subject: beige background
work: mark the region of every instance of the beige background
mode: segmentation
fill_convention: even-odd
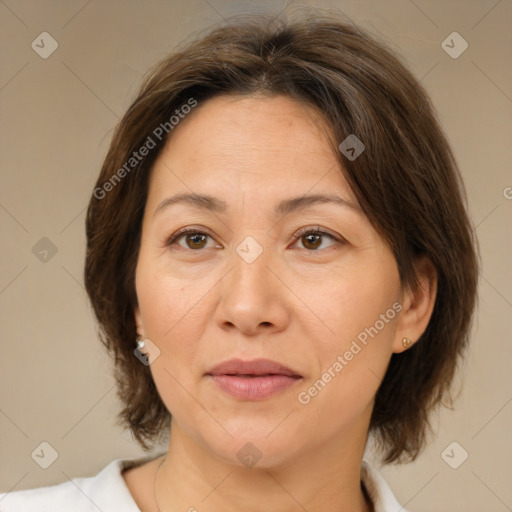
[[[182,40],[230,15],[243,12],[279,12],[286,6],[284,1],[254,3],[217,0],[144,1],[28,1],[0,0],[0,36],[2,46],[0,152],[1,164],[0,223],[3,244],[0,289],[2,352],[0,371],[0,492],[63,482],[69,477],[94,475],[112,459],[138,457],[143,453],[114,422],[118,407],[109,362],[95,335],[95,327],[82,283],[85,243],[84,212],[115,124],[131,102],[144,72]],[[481,244],[483,272],[480,282],[480,305],[473,331],[471,354],[461,372],[462,390],[454,411],[444,410],[434,422],[437,432],[429,447],[414,465],[381,468],[400,502],[413,512],[473,511],[500,512],[512,509],[511,448],[512,386],[510,376],[512,289],[510,225],[512,218],[511,128],[512,124],[512,30],[512,4],[509,0],[449,1],[394,0],[385,2],[335,0],[310,4],[341,11],[366,28],[390,41],[429,91],[460,164],[468,190],[471,212]],[[45,471],[32,460],[31,453],[43,441],[51,443],[60,457]],[[49,32],[60,46],[48,59],[42,59],[30,46],[42,31]],[[455,30],[470,44],[458,59],[450,58],[440,43]],[[460,444],[453,453],[456,459],[465,449],[470,457],[457,469],[452,469],[440,454],[453,440]],[[58,251],[44,264],[31,249],[43,236],[49,238]]]

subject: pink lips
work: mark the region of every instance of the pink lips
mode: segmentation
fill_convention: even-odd
[[[239,359],[232,359],[216,366],[206,374],[225,392],[233,397],[245,400],[261,400],[269,397],[279,391],[289,388],[303,377],[295,371],[277,362],[265,359],[259,359],[251,361],[243,361]]]

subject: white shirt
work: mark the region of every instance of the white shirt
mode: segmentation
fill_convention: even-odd
[[[122,476],[122,472],[125,468],[137,465],[137,461],[131,460],[116,459],[110,463],[95,476],[84,478],[74,478],[70,481],[61,484],[33,489],[16,491],[0,494],[0,512],[140,512]],[[363,460],[361,470],[361,478],[374,504],[375,512],[408,512],[397,501],[387,483],[379,472]]]

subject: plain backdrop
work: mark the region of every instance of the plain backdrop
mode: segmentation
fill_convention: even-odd
[[[145,454],[116,424],[117,402],[110,362],[97,337],[94,321],[82,281],[85,247],[84,212],[116,123],[132,101],[144,73],[182,41],[236,13],[276,14],[299,3],[210,0],[150,1],[53,1],[1,0],[0,7],[1,74],[0,79],[0,152],[1,166],[0,225],[2,236],[0,291],[2,351],[0,361],[0,492],[64,482],[71,477],[94,475],[114,458],[135,458]],[[431,95],[466,182],[471,215],[480,241],[483,269],[479,285],[480,303],[473,329],[471,350],[454,387],[461,390],[453,411],[444,409],[433,421],[436,431],[425,451],[414,464],[382,467],[381,471],[401,503],[413,512],[437,511],[496,512],[512,510],[511,449],[512,388],[510,375],[512,296],[511,248],[512,192],[511,154],[512,116],[512,3],[508,0],[434,1],[418,0],[366,1],[330,1],[308,3],[320,8],[340,12],[391,43]],[[45,441],[59,454],[49,469],[40,468],[31,455]],[[442,41],[454,39],[454,49],[468,48],[455,58],[444,50]],[[57,44],[56,50],[44,59],[41,55]],[[366,458],[373,460],[370,445]]]

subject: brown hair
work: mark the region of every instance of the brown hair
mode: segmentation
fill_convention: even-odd
[[[219,94],[282,94],[320,109],[332,130],[333,144],[345,176],[365,214],[391,248],[396,258],[402,285],[413,287],[418,285],[413,265],[416,256],[426,254],[438,271],[438,288],[434,309],[429,324],[418,342],[402,353],[392,355],[388,369],[376,395],[369,432],[374,434],[386,463],[415,459],[424,447],[430,413],[438,404],[453,405],[450,385],[467,346],[476,297],[478,266],[478,248],[466,210],[466,197],[457,164],[425,90],[388,47],[353,23],[318,15],[314,19],[289,23],[267,17],[238,21],[210,31],[159,63],[146,78],[137,97],[116,129],[88,207],[86,223],[87,245],[84,282],[100,327],[100,338],[114,357],[118,392],[124,406],[118,417],[145,450],[163,437],[171,418],[153,383],[150,370],[134,356],[136,333],[134,309],[137,303],[134,278],[151,167],[171,132],[170,116],[192,99],[200,103]],[[367,146],[356,160],[346,158],[336,146],[353,133]],[[130,160],[137,151],[148,142],[150,136],[156,147]],[[156,127],[165,127],[164,137],[154,137]]]

